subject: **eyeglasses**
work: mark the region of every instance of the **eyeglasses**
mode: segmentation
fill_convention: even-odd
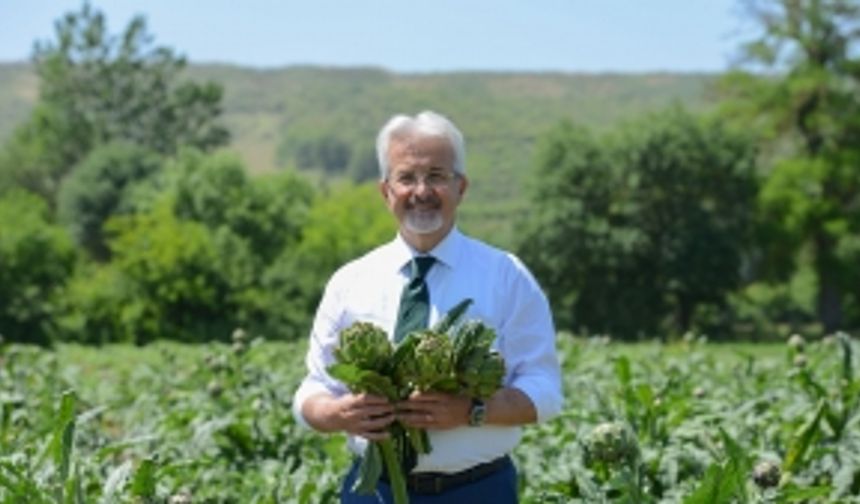
[[[409,172],[403,172],[396,174],[393,178],[389,178],[390,182],[397,187],[406,190],[416,189],[423,181],[424,185],[433,189],[443,188],[459,175],[455,173],[443,172],[432,172],[422,175]]]

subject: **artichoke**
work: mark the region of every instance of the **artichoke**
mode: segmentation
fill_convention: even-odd
[[[625,424],[618,422],[607,422],[597,425],[586,438],[585,449],[587,461],[600,462],[612,467],[631,463],[637,458],[639,453],[637,441],[634,434],[629,430]]]
[[[365,322],[356,322],[341,332],[339,336],[339,345],[334,351],[334,355],[337,362],[345,364],[351,364],[360,369],[379,372],[384,372],[387,367],[393,351],[392,346],[384,330],[374,324]]]
[[[778,463],[770,460],[764,460],[755,465],[752,474],[753,479],[757,486],[763,489],[775,487],[779,484],[781,477],[781,471]]]
[[[409,350],[398,363],[394,371],[397,382],[403,387],[409,390],[428,391],[443,391],[452,392],[456,391],[456,381],[454,377],[453,358],[453,346],[449,337],[444,334],[429,330],[410,333],[409,338],[414,339],[405,347]]]
[[[493,395],[502,385],[505,373],[505,366],[504,361],[498,352],[493,351],[483,354],[474,354],[464,361],[466,365],[457,376],[462,390],[465,394],[475,398],[486,399]]]
[[[801,335],[797,334],[792,334],[788,340],[787,345],[793,350],[799,352],[803,352],[805,345],[805,339]]]
[[[504,362],[500,354],[490,349],[496,335],[494,331],[479,321],[472,321],[461,326],[455,335],[454,342],[454,366],[461,391],[472,397],[486,399],[502,386],[505,373],[505,367]]]

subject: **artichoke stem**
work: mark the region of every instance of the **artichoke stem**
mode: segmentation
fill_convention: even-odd
[[[379,442],[382,453],[384,463],[386,467],[394,501],[394,504],[409,504],[409,500],[406,488],[406,482],[391,439],[386,439]]]

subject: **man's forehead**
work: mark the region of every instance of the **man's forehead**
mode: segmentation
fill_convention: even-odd
[[[438,156],[453,157],[453,149],[447,138],[442,136],[420,135],[413,134],[407,136],[393,137],[390,142],[389,149],[389,156],[396,156],[409,155],[412,156]]]

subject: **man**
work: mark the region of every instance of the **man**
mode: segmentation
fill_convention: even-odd
[[[295,394],[294,412],[298,420],[322,432],[346,432],[350,448],[360,456],[368,441],[387,437],[386,428],[394,420],[429,431],[432,453],[420,455],[408,478],[411,503],[517,503],[516,472],[508,455],[520,440],[522,425],[546,420],[559,413],[562,403],[560,371],[554,343],[555,334],[548,303],[532,276],[516,257],[461,234],[455,225],[456,211],[469,185],[464,166],[464,143],[461,133],[447,118],[432,112],[423,112],[415,117],[395,116],[381,129],[376,142],[381,175],[380,192],[388,208],[400,224],[396,239],[343,266],[330,280],[316,314],[307,358],[308,374]],[[463,320],[480,319],[497,331],[496,345],[506,362],[505,386],[485,402],[468,397],[438,393],[417,393],[401,404],[390,404],[383,398],[367,394],[353,394],[326,373],[341,331],[356,321],[371,322],[385,329],[394,339],[402,293],[421,274],[429,295],[429,325],[467,297],[474,300]],[[355,464],[344,482],[340,497],[344,503],[392,502],[387,482],[379,481],[377,496],[362,496],[349,492],[358,469]],[[429,271],[417,274],[417,263],[430,263]]]

